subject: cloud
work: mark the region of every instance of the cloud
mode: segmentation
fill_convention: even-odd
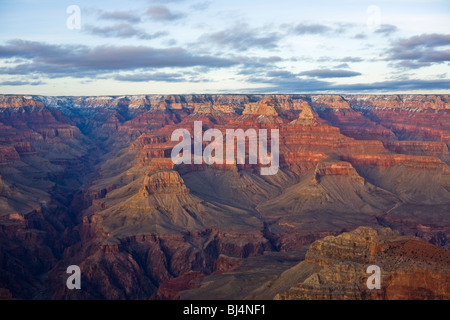
[[[407,68],[414,69],[429,66],[435,63],[441,63],[450,61],[450,49],[441,47],[450,46],[450,34],[424,34],[415,36],[405,39],[400,39],[394,42],[388,52],[387,61],[397,61],[396,66],[403,68]]]
[[[130,11],[115,11],[111,12],[103,11],[99,14],[99,19],[110,20],[121,21],[125,21],[129,23],[138,23],[141,21],[141,17],[138,15]]]
[[[199,74],[195,72],[183,73],[150,72],[138,73],[134,72],[135,73],[123,75],[121,74],[115,76],[114,79],[119,81],[130,82],[148,82],[152,81],[159,82],[188,82],[193,83],[209,81],[206,79],[201,77],[202,74]]]
[[[354,26],[352,23],[347,23],[337,22],[330,25],[323,24],[317,23],[308,23],[302,22],[295,25],[287,25],[290,33],[292,34],[299,35],[340,35],[347,32],[350,28]]]
[[[358,57],[347,56],[341,59],[337,59],[336,61],[345,62],[355,63],[365,61],[362,58]]]
[[[147,40],[156,38],[167,35],[169,33],[160,31],[161,32],[156,32],[151,34],[135,28],[129,23],[121,23],[110,26],[100,27],[89,25],[85,25],[84,30],[88,33],[98,36],[105,37],[126,38],[130,38],[135,37],[140,39]]]
[[[270,49],[278,47],[278,42],[282,37],[281,35],[275,32],[266,32],[266,30],[259,28],[251,28],[246,24],[238,24],[230,28],[217,32],[204,34],[198,39],[198,43],[202,44],[206,43],[208,45],[212,43],[222,47],[226,47],[241,51],[245,51],[254,48]]]
[[[187,81],[177,73],[172,73],[156,72],[154,73],[138,73],[123,75],[117,75],[113,78],[118,81],[139,82],[157,81],[168,82],[176,82]]]
[[[351,63],[355,63],[362,62],[364,61],[363,59],[359,57],[347,56],[343,58],[335,58],[327,56],[323,56],[316,59],[316,62],[334,62]]]
[[[166,6],[154,6],[149,8],[146,12],[146,14],[150,16],[150,18],[156,21],[171,21],[179,19],[183,17],[183,15],[179,13],[174,13],[169,10]]]
[[[335,78],[352,77],[361,75],[361,73],[347,70],[343,70],[321,69],[316,69],[314,70],[305,71],[298,74],[300,75],[304,75],[309,77],[322,78]]]
[[[40,81],[28,81],[16,80],[10,81],[12,80],[6,80],[8,81],[4,81],[0,82],[0,85],[7,86],[18,86],[29,85],[34,86],[43,84],[43,82],[39,80]]]
[[[294,77],[290,77],[286,78],[280,77],[267,78],[261,77],[251,77],[247,79],[251,83],[263,84],[267,84],[267,87],[251,88],[245,89],[245,92],[254,93],[268,93],[272,92],[285,93],[300,93],[321,91],[320,87],[321,88],[325,88],[330,86],[330,83],[325,81],[313,79],[305,79]]]
[[[407,39],[402,39],[397,41],[397,45],[408,48],[414,48],[421,47],[430,48],[443,46],[450,45],[450,34],[439,34],[433,33],[435,34],[424,34],[411,37]]]
[[[252,60],[258,62],[256,63],[265,64],[269,64],[279,62],[284,60],[281,57],[277,56],[270,56],[268,57],[264,57],[252,58]]]
[[[347,23],[337,22],[336,24],[335,22],[335,27],[334,32],[337,34],[342,34],[347,32],[350,28],[354,27],[354,24],[352,23]]]
[[[304,23],[300,23],[293,27],[293,32],[298,35],[312,34],[316,35],[319,34],[323,34],[333,31],[331,30],[333,29],[328,26],[321,24],[315,24],[317,23],[310,24]]]
[[[11,40],[5,45],[0,45],[0,57],[7,58],[19,57],[28,59],[24,62],[11,66],[0,67],[0,73],[7,74],[44,74],[49,77],[61,77],[65,76],[74,77],[96,76],[102,73],[141,69],[143,68],[186,67],[199,66],[209,68],[229,67],[240,63],[233,60],[207,55],[195,55],[180,47],[172,47],[163,49],[144,46],[110,46],[104,45],[93,47],[89,47],[82,45],[55,45],[33,41]]]
[[[450,79],[419,80],[421,79],[405,79],[407,80],[389,81],[361,84],[337,85],[333,85],[332,88],[339,91],[381,91],[385,92],[400,91],[429,90],[449,89],[450,85]]]
[[[271,93],[275,92],[282,93],[338,93],[347,92],[351,93],[370,92],[408,92],[418,90],[444,90],[450,88],[450,79],[425,80],[415,79],[410,79],[391,81],[386,81],[370,83],[346,84],[337,84],[327,81],[311,79],[303,79],[297,78],[293,79],[273,78],[254,78],[250,80],[254,83],[265,83],[269,86],[260,88],[247,88],[245,92]]]
[[[191,6],[192,9],[196,11],[201,11],[205,10],[210,7],[210,6],[212,3],[212,1],[203,1],[196,3],[192,5]]]
[[[293,79],[297,77],[295,74],[289,71],[281,70],[275,70],[273,71],[268,71],[266,74],[267,77],[272,77],[288,79]]]
[[[397,31],[398,29],[395,25],[387,24],[381,24],[379,28],[378,28],[373,32],[380,34],[386,35],[386,36],[391,34]]]
[[[60,55],[68,52],[61,47],[62,46],[48,44],[44,45],[38,42],[16,39],[14,40],[9,40],[6,45],[0,45],[0,58],[31,58],[39,54],[43,56],[50,58],[56,55]]]
[[[368,38],[367,37],[367,35],[363,33],[359,33],[355,35],[354,34],[353,39],[357,39],[359,40]]]
[[[450,86],[450,80],[438,74],[437,79],[429,80],[406,78],[369,83],[341,84],[332,81],[313,78],[303,78],[302,73],[296,74],[282,70],[273,70],[263,74],[261,73],[247,77],[247,82],[255,84],[266,84],[266,87],[252,88],[248,88],[244,89],[245,92],[256,93],[315,93],[337,93],[348,92],[352,93],[365,92],[409,92],[419,90],[447,90]],[[317,72],[307,72],[315,74]],[[337,74],[332,74],[333,78]]]

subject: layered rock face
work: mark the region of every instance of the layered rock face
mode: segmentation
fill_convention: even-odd
[[[275,299],[349,299],[422,300],[437,299],[448,300],[450,296],[450,251],[435,246],[417,238],[402,236],[389,228],[379,229],[361,227],[356,230],[339,235],[326,237],[313,243],[306,254],[305,260],[295,267],[295,272],[300,273],[304,270],[315,270],[306,274],[303,280],[286,291],[275,296]],[[373,271],[367,272],[367,268],[373,265],[380,267],[380,288],[369,288],[367,282]]]
[[[144,180],[144,187],[143,194],[144,196],[154,194],[177,194],[188,193],[189,191],[184,184],[184,183],[179,175],[176,171],[160,171],[147,176]]]
[[[159,95],[80,97],[57,97],[0,95],[0,295],[11,298],[80,299],[156,299],[182,297],[179,293],[201,278],[227,273],[249,259],[275,252],[285,257],[324,237],[363,226],[387,226],[406,235],[415,235],[426,241],[446,249],[450,248],[450,168],[450,114],[447,96],[233,95]],[[218,129],[226,139],[226,129],[267,129],[269,147],[271,129],[279,129],[279,169],[276,175],[261,176],[262,162],[250,163],[247,149],[244,164],[173,164],[171,150],[180,141],[172,141],[171,136],[175,129],[186,129],[193,138],[195,121],[201,121],[203,134],[207,129]],[[82,293],[65,288],[65,268],[72,263],[80,266],[85,288]],[[391,279],[412,279],[401,266],[390,269]],[[365,298],[359,286],[344,297]],[[326,267],[313,260],[307,261],[314,269]],[[355,262],[359,253],[350,251],[348,259]],[[407,294],[401,290],[391,295],[387,290],[383,297]],[[407,246],[423,247],[423,243],[415,240]],[[332,298],[343,297],[336,291],[332,295],[315,297]],[[443,298],[437,289],[428,298]],[[426,277],[427,270],[420,269],[416,275]],[[202,152],[210,142],[202,141]],[[267,262],[277,264],[277,257]],[[356,269],[348,274],[360,275]]]

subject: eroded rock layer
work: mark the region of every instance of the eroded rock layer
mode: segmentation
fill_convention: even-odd
[[[417,238],[402,236],[389,228],[377,229],[361,227],[351,232],[347,232],[335,237],[330,236],[313,243],[306,254],[306,259],[294,268],[296,273],[306,272],[304,279],[286,291],[275,296],[279,300],[290,299],[375,299],[398,300],[428,300],[433,299],[448,300],[450,296],[450,251],[438,247]],[[373,274],[372,268],[367,272],[368,268],[375,265],[380,268],[379,288],[368,287],[375,284],[379,280],[369,279]]]

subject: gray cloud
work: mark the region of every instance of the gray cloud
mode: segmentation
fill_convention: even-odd
[[[450,86],[450,80],[448,79],[425,80],[415,79],[405,79],[407,80],[389,81],[379,82],[364,84],[338,85],[333,85],[334,90],[349,91],[381,91],[385,92],[400,91],[427,90],[448,89]]]
[[[313,34],[315,35],[320,34],[324,34],[332,31],[333,29],[328,26],[321,24],[317,24],[313,23],[313,24],[300,23],[293,27],[293,32],[298,35]]]
[[[354,34],[353,39],[357,39],[359,40],[368,38],[367,37],[367,35],[363,33],[359,33],[355,35]]]
[[[196,11],[202,11],[207,9],[208,8],[209,8],[212,3],[212,1],[203,1],[192,5],[191,8]]]
[[[154,72],[156,73],[141,73],[125,75],[117,75],[113,78],[118,81],[139,82],[157,81],[168,82],[176,82],[187,81],[177,73]]]
[[[272,56],[268,57],[259,57],[255,59],[252,59],[258,63],[263,64],[269,64],[279,62],[283,60],[281,57],[277,56]]]
[[[387,61],[397,61],[396,64],[398,67],[414,69],[429,66],[435,63],[440,63],[450,61],[450,49],[442,48],[439,47],[450,46],[450,34],[424,34],[415,36],[405,39],[396,40],[388,51]]]
[[[354,24],[350,23],[345,23],[339,22],[334,24],[335,26],[334,32],[337,34],[342,34],[347,32],[350,28],[354,27]]]
[[[387,24],[381,24],[380,27],[375,30],[375,33],[386,35],[389,35],[397,31],[398,29],[395,25]]]
[[[247,80],[252,83],[260,83],[267,84],[267,87],[257,88],[249,88],[245,89],[246,92],[257,93],[277,92],[280,93],[297,93],[314,92],[319,91],[323,88],[331,86],[329,82],[320,80],[312,79],[305,79],[294,77],[273,77],[269,78],[265,77],[251,77]]]
[[[439,34],[433,33],[435,34],[424,34],[416,36],[411,37],[407,39],[402,39],[397,41],[397,45],[403,47],[412,49],[413,48],[422,47],[429,48],[450,45],[450,34]]]
[[[335,35],[340,35],[346,33],[350,28],[354,26],[353,24],[349,23],[336,22],[331,25],[322,24],[318,23],[308,23],[302,22],[295,25],[288,25],[290,33],[298,35],[328,35],[326,36]]]
[[[89,25],[85,25],[84,30],[88,33],[98,36],[106,37],[127,38],[135,37],[140,39],[147,40],[156,38],[167,35],[169,33],[160,31],[160,32],[151,33],[151,34],[135,28],[129,23],[120,23],[110,26],[100,27]]]
[[[316,59],[317,62],[334,62],[351,63],[355,63],[364,61],[363,59],[359,57],[347,56],[343,58],[335,58],[327,56],[323,56]]]
[[[370,92],[405,92],[417,90],[431,90],[448,89],[450,86],[450,79],[444,79],[430,80],[410,79],[370,83],[354,84],[345,84],[341,85],[326,81],[311,79],[303,79],[295,78],[291,79],[275,78],[249,78],[256,83],[267,83],[268,87],[259,88],[255,89],[251,88],[245,89],[246,92],[271,93],[271,92],[288,93],[336,93],[347,92],[351,93]]]
[[[344,62],[348,62],[353,63],[365,61],[362,58],[358,57],[347,56],[341,59],[337,59],[336,61]]]
[[[99,14],[99,19],[110,20],[121,21],[125,21],[129,23],[138,23],[141,21],[141,17],[138,15],[130,11],[115,11],[111,12],[103,11]]]
[[[268,71],[266,74],[267,77],[281,78],[288,79],[292,79],[296,78],[296,75],[291,72],[283,70],[274,70],[272,71]]]
[[[238,24],[231,28],[217,32],[205,34],[200,37],[198,41],[200,44],[207,43],[208,45],[211,43],[224,47],[223,46],[241,51],[245,51],[254,48],[264,48],[262,49],[274,48],[278,46],[278,42],[282,37],[281,35],[275,32],[267,32],[263,29],[257,28],[251,28],[246,24]]]
[[[68,53],[62,46],[47,44],[44,45],[39,42],[20,40],[19,38],[14,40],[9,40],[6,45],[0,45],[0,57],[5,58],[33,58],[38,54],[50,58]]]
[[[152,72],[148,72],[138,73],[135,72],[131,74],[121,75],[116,75],[114,78],[115,80],[129,82],[147,82],[151,81],[162,82],[188,82],[193,83],[209,81],[203,77],[199,74],[195,72],[181,73]]]
[[[230,67],[239,63],[233,60],[207,55],[195,55],[180,47],[174,47],[161,49],[144,46],[97,46],[92,48],[82,45],[54,45],[32,41],[12,40],[5,45],[0,45],[0,57],[7,58],[18,57],[27,58],[26,62],[13,66],[0,67],[0,72],[6,74],[44,74],[49,77],[55,77],[68,76],[73,77],[96,76],[101,73],[128,70],[133,70],[145,68],[182,67],[200,66],[210,68]]]
[[[31,81],[13,80],[8,80],[6,81],[0,82],[0,85],[7,86],[18,86],[29,85],[34,86],[43,84],[43,82],[39,80],[37,81]]]
[[[335,78],[352,77],[361,75],[361,73],[347,70],[343,70],[323,69],[316,69],[314,70],[305,71],[298,74],[300,75],[304,75],[309,77],[324,78]]]
[[[146,12],[146,14],[150,16],[150,18],[156,21],[171,21],[179,19],[183,17],[183,15],[179,13],[174,13],[169,10],[166,6],[154,6],[149,8]]]

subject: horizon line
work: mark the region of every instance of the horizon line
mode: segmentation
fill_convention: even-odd
[[[432,92],[428,93],[398,93],[394,92],[384,93],[377,92],[359,93],[344,93],[340,92],[326,93],[298,92],[300,93],[285,93],[281,92],[275,93],[149,93],[127,94],[110,94],[88,95],[63,95],[65,94],[57,95],[42,94],[12,93],[0,93],[1,96],[34,96],[57,97],[110,97],[133,96],[185,96],[189,95],[202,96],[225,95],[240,95],[247,96],[251,95],[258,96],[281,95],[303,95],[307,96],[320,95],[337,95],[341,96],[346,95],[377,95],[381,96],[394,95],[404,96],[411,95],[423,95],[421,96],[430,95],[450,95],[450,91],[446,93],[436,93]]]

